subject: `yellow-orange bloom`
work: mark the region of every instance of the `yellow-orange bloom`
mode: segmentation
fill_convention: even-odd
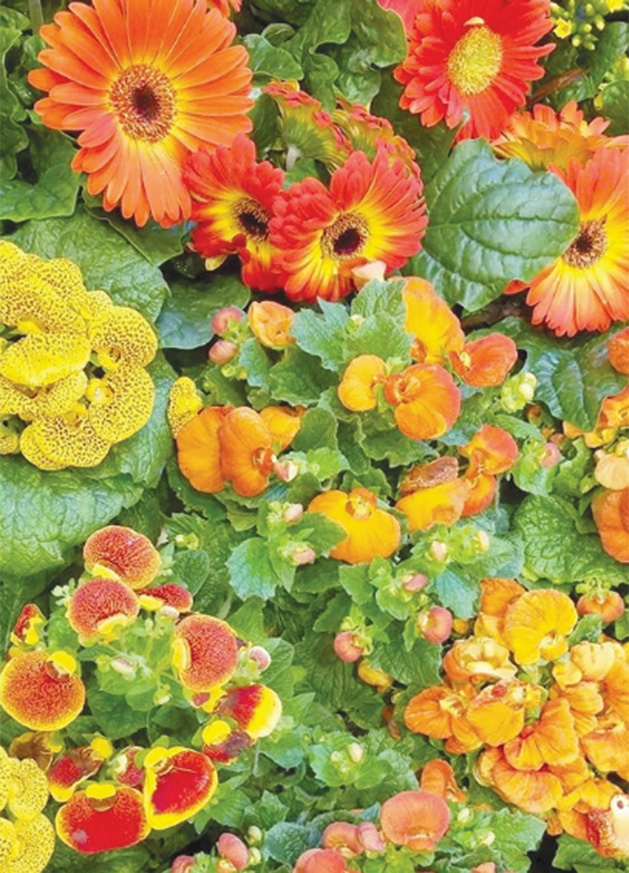
[[[344,528],[348,536],[330,552],[330,556],[351,564],[367,563],[377,556],[385,558],[390,557],[398,548],[401,537],[400,525],[396,518],[388,512],[378,508],[376,495],[365,489],[353,489],[349,494],[336,490],[325,492],[316,496],[309,505],[308,511],[321,513]]]
[[[629,563],[629,488],[621,490],[606,490],[592,501],[592,510],[604,550],[614,558],[623,563]]]
[[[406,515],[410,531],[426,531],[436,524],[454,525],[461,517],[470,489],[468,484],[464,479],[456,478],[441,484],[426,488],[421,488],[408,495],[401,498],[396,504],[396,508]]]
[[[450,680],[454,683],[464,684],[470,682],[477,684],[484,681],[497,679],[508,680],[514,678],[517,670],[510,660],[510,654],[507,648],[490,637],[473,636],[466,639],[457,640],[445,655],[443,661],[443,669]]]
[[[362,412],[375,409],[377,402],[376,387],[384,383],[386,376],[386,365],[382,359],[374,355],[361,355],[352,360],[345,370],[342,380],[338,387],[338,396],[343,406],[354,412]]]
[[[490,770],[491,785],[498,794],[505,802],[513,804],[523,811],[535,814],[543,814],[557,807],[563,794],[560,779],[546,769],[524,771],[513,768],[506,760],[501,751],[495,749],[496,755],[495,762]],[[490,753],[484,752],[482,758]]]
[[[501,643],[505,642],[502,637],[505,616],[510,605],[518,599],[526,590],[516,580],[493,578],[482,579],[480,610],[475,623],[475,635],[480,636],[489,636]]]
[[[629,725],[621,722],[610,728],[603,728],[595,731],[581,738],[582,746],[587,757],[600,773],[616,772],[625,780],[629,775]]]
[[[184,157],[202,146],[228,145],[238,133],[252,129],[246,113],[253,105],[249,95],[252,72],[247,66],[248,54],[243,46],[231,46],[236,28],[215,9],[208,11],[206,0],[150,0],[146,3],[115,0],[105,0],[94,7],[79,3],[55,15],[55,23],[42,26],[40,35],[52,47],[40,53],[38,60],[48,68],[30,71],[29,84],[50,94],[34,105],[45,125],[54,129],[80,132],[78,142],[81,147],[73,161],[73,170],[88,173],[88,190],[92,195],[103,193],[103,206],[108,212],[119,204],[123,215],[144,226],[150,214],[165,227],[190,216],[190,197],[180,176]]]
[[[405,330],[415,337],[410,355],[417,361],[432,364],[444,364],[448,362],[450,352],[459,352],[463,350],[465,338],[459,320],[445,301],[436,292],[431,284],[423,279],[411,277],[405,280],[403,295],[407,311]]]
[[[76,673],[76,663],[72,657],[61,651],[48,656],[44,651],[37,650],[16,655],[5,666],[0,679],[0,705],[16,721],[33,730],[59,730],[69,724],[81,713],[85,700],[85,688],[81,679]]]
[[[512,436],[504,429],[486,424],[478,430],[469,443],[464,446],[458,447],[458,451],[474,464],[476,468],[488,474],[498,475],[507,472],[516,463],[519,453],[517,444]]]
[[[220,464],[224,477],[231,482],[236,493],[244,497],[253,497],[263,492],[268,484],[268,479],[276,459],[273,449],[273,438],[271,432],[259,413],[246,407],[238,407],[228,412],[221,422],[218,429],[218,437],[220,449]]]
[[[481,741],[490,746],[499,746],[517,737],[523,728],[527,701],[527,690],[521,683],[501,681],[485,688],[472,699],[466,711],[466,719]]]
[[[405,791],[390,797],[382,806],[380,813],[380,825],[386,838],[397,845],[406,846],[414,851],[432,851],[440,839],[445,835],[450,823],[450,812],[444,800],[437,795],[424,791]]]
[[[303,407],[295,408],[283,405],[265,407],[260,412],[260,417],[270,432],[274,448],[279,452],[283,451],[289,447],[299,432],[304,412]]]
[[[454,734],[453,725],[455,720],[462,718],[465,712],[465,704],[462,696],[445,686],[435,686],[426,689],[413,697],[409,702],[404,713],[404,721],[406,725],[412,732],[425,735],[435,739],[448,739]]]
[[[205,493],[217,493],[225,488],[225,478],[222,471],[220,459],[220,446],[218,436],[219,428],[232,407],[211,406],[204,409],[180,427],[176,436],[178,465],[182,473],[194,488]]]
[[[460,392],[449,373],[441,365],[416,364],[392,376],[386,381],[384,391],[386,400],[394,407],[394,414],[397,425],[401,432],[412,439],[423,440],[443,436],[453,425],[458,418],[461,402]]]
[[[571,764],[580,754],[578,737],[574,727],[574,722],[568,701],[562,698],[547,703],[542,710],[540,718],[535,724],[526,726],[517,738],[507,743],[504,747],[505,758],[512,767],[521,770],[539,770],[544,764],[560,766]]]
[[[436,795],[448,802],[463,803],[467,795],[458,787],[453,769],[449,762],[440,758],[435,758],[425,764],[422,770],[420,780],[420,786],[422,790]]]
[[[526,665],[534,664],[539,660],[555,660],[567,651],[568,646],[566,637],[572,632],[578,618],[575,606],[567,595],[553,589],[540,589],[523,593],[508,609],[504,621],[503,638],[519,664]]]
[[[261,344],[269,348],[277,349],[282,348],[296,340],[290,334],[294,318],[294,311],[288,307],[273,301],[252,302],[247,312],[249,325],[254,335]]]

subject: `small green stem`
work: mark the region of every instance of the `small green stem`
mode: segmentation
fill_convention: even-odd
[[[43,25],[44,21],[41,3],[41,0],[28,0],[29,15],[33,32],[36,36],[39,32],[39,28]]]

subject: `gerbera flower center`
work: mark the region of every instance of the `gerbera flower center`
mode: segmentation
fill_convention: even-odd
[[[326,254],[338,261],[351,259],[360,253],[368,239],[368,225],[361,216],[351,213],[341,214],[332,226],[323,231],[322,246]]]
[[[237,221],[242,230],[247,236],[251,236],[259,239],[265,239],[268,235],[268,223],[270,216],[262,206],[256,201],[250,198],[243,198],[237,202],[235,209]]]
[[[591,266],[599,260],[607,248],[608,240],[605,224],[605,218],[584,222],[581,226],[579,234],[563,256],[563,260],[570,266],[583,269]]]
[[[114,83],[109,94],[109,98],[114,111],[125,133],[133,139],[154,142],[161,140],[168,134],[175,119],[176,111],[175,92],[167,76],[163,73],[150,65],[140,64],[125,69]]]
[[[448,58],[447,65],[448,78],[462,96],[469,96],[480,94],[491,84],[501,68],[503,56],[503,49],[501,36],[482,24],[473,26],[455,45]]]

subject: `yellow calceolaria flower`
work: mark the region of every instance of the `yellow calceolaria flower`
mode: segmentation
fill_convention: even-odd
[[[188,377],[181,377],[175,381],[170,390],[167,414],[168,422],[172,434],[175,439],[184,425],[194,418],[203,407],[203,403],[197,391],[194,381]]]
[[[103,290],[87,291],[79,267],[63,257],[47,261],[25,252],[10,242],[0,241],[0,327],[7,327],[9,338],[0,342],[0,455],[20,452],[29,462],[43,470],[59,470],[70,466],[91,467],[103,461],[112,445],[127,439],[144,426],[152,413],[155,392],[153,382],[145,369],[157,352],[157,339],[150,325],[138,311],[115,304]]]
[[[8,755],[0,746],[0,809],[4,813],[0,820],[0,869],[5,873],[41,873],[46,866],[53,852],[55,838],[53,826],[43,813],[49,797],[48,781],[44,772],[32,758],[19,759]]]

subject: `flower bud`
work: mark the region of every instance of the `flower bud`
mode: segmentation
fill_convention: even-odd
[[[128,676],[135,674],[135,666],[131,660],[122,656],[117,656],[109,662],[112,669],[121,675]]]
[[[550,469],[556,466],[560,461],[562,456],[559,447],[553,442],[546,442],[543,447],[543,451],[540,460],[541,465],[543,468]]]
[[[358,665],[357,671],[360,678],[366,683],[375,687],[379,693],[384,693],[390,688],[393,683],[393,677],[382,670],[373,666],[366,658],[363,658]]]
[[[283,519],[286,524],[291,524],[300,520],[304,514],[304,508],[302,504],[296,503],[291,503],[286,506],[283,513]]]
[[[276,461],[273,466],[274,472],[279,479],[285,482],[290,482],[299,474],[299,467],[294,461]]]
[[[358,827],[360,841],[364,850],[369,853],[383,853],[386,849],[386,844],[375,825],[370,822],[363,822]]]
[[[441,563],[446,563],[448,559],[448,550],[447,546],[444,542],[435,540],[430,545],[430,554],[433,559]]]
[[[215,869],[216,873],[236,873],[236,869],[230,861],[226,859],[218,859],[215,864]]]
[[[175,620],[179,618],[179,611],[175,607],[168,604],[166,604],[159,609],[159,615],[163,617],[168,618]]]
[[[258,666],[261,671],[266,670],[271,663],[271,657],[268,651],[263,646],[253,646],[249,652],[250,657]]]
[[[438,606],[433,606],[428,610],[420,614],[417,618],[417,626],[425,639],[430,642],[436,644],[440,644],[446,641],[450,636],[452,631],[453,617],[449,610],[444,607]]]
[[[347,751],[350,758],[354,763],[360,763],[364,757],[365,753],[364,747],[358,743],[354,742],[348,746]]]
[[[600,595],[595,594],[587,595],[582,595],[577,602],[577,611],[581,617],[590,614],[599,615],[605,624],[618,620],[625,612],[625,604],[623,598],[618,592],[612,591],[608,591]]]
[[[485,530],[479,530],[474,536],[474,543],[476,547],[477,551],[483,553],[488,551],[490,547],[490,540],[489,536]]]
[[[241,871],[247,866],[248,860],[248,849],[244,842],[236,835],[229,833],[223,833],[219,838],[217,844],[217,849],[220,856],[231,863],[236,871]]]
[[[248,857],[248,864],[254,866],[260,864],[262,860],[262,853],[258,848],[254,847],[249,850]]]
[[[210,326],[213,333],[222,336],[233,326],[241,322],[244,317],[244,312],[239,308],[232,306],[228,306],[220,309],[211,319]]]
[[[427,585],[429,581],[426,575],[419,573],[414,574],[408,573],[403,577],[402,586],[406,591],[413,593],[420,591]]]
[[[261,841],[263,836],[262,832],[260,828],[256,826],[250,826],[247,831],[247,835],[250,841],[254,843]]]
[[[353,663],[359,659],[363,653],[363,649],[357,637],[349,631],[345,631],[336,635],[333,645],[335,653],[339,659],[347,663]]]
[[[212,363],[220,366],[226,364],[234,358],[238,352],[238,346],[233,342],[226,340],[219,340],[213,344],[209,351],[208,356],[209,359]]]
[[[195,863],[195,859],[193,856],[183,855],[179,855],[173,860],[170,873],[189,873],[193,870]]]
[[[351,270],[351,274],[355,285],[360,290],[370,281],[374,279],[384,281],[386,269],[386,264],[382,261],[371,261],[356,267]]]
[[[305,544],[298,544],[293,551],[291,558],[293,564],[297,566],[309,564],[313,563],[316,558],[316,554],[314,550]]]

